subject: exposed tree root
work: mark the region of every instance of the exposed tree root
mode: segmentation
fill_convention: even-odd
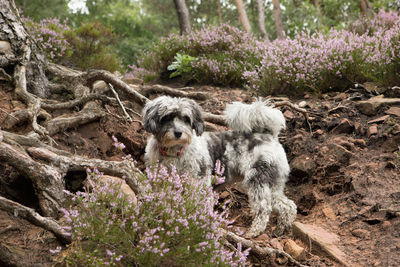
[[[202,101],[208,99],[209,96],[205,93],[199,92],[187,92],[169,87],[161,85],[155,84],[157,85],[152,85],[136,86],[139,90],[144,96],[148,97],[153,94],[163,94],[172,96],[177,97],[184,97]]]
[[[140,194],[145,191],[139,181],[141,172],[133,166],[131,162],[125,161],[106,161],[98,159],[88,159],[83,157],[77,156],[66,156],[58,155],[46,149],[42,148],[35,148],[31,147],[33,148],[28,148],[28,153],[34,158],[44,160],[52,164],[57,166],[62,174],[65,174],[69,171],[76,171],[90,169],[97,169],[102,172],[108,175],[119,177],[124,177],[127,183],[131,188],[138,196]]]
[[[39,205],[44,215],[50,217],[58,217],[60,209],[64,203],[65,199],[63,191],[65,188],[65,181],[58,171],[53,167],[39,163],[31,158],[26,154],[16,149],[12,146],[3,142],[0,145],[0,161],[8,164],[20,173],[29,178],[32,182],[37,196],[39,200]]]
[[[143,105],[149,101],[149,99],[139,93],[120,79],[109,72],[108,71],[98,70],[94,70],[88,72],[84,74],[83,75],[86,81],[86,85],[90,87],[92,86],[94,82],[98,80],[102,80],[113,85],[116,88],[121,90],[125,92],[129,95],[137,102]]]
[[[296,105],[288,101],[283,101],[274,103],[274,104],[275,107],[286,106],[292,109],[301,113],[305,118],[310,130],[310,132],[312,132],[312,128],[310,123],[309,120],[309,116],[307,110],[300,108]]]
[[[35,225],[43,228],[47,230],[52,232],[62,243],[67,244],[71,242],[71,238],[70,234],[63,229],[57,222],[52,219],[44,217],[39,214],[34,210],[20,204],[16,202],[12,201],[0,196],[0,209],[4,210],[14,215],[14,216],[18,216],[23,218],[29,221]]]
[[[248,239],[239,236],[232,232],[221,229],[221,230],[225,235],[225,239],[226,237],[227,241],[235,244],[241,243],[244,248],[251,248],[251,253],[255,253],[258,257],[263,258],[268,257],[272,258],[276,258],[277,256],[281,256],[287,258],[289,263],[294,265],[297,266],[305,267],[305,265],[300,264],[297,260],[293,259],[290,255],[285,252],[281,250],[275,249],[268,247],[261,247],[256,244],[252,241]]]

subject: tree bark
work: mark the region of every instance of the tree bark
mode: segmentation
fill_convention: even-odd
[[[2,66],[15,66],[19,63],[25,65],[26,70],[27,86],[31,92],[40,97],[45,97],[49,95],[47,87],[49,82],[45,75],[45,71],[47,62],[45,57],[30,37],[25,28],[18,13],[18,11],[13,0],[7,1],[0,1],[0,40],[9,44],[10,48],[6,53],[0,56],[0,61]],[[28,61],[23,57],[27,47],[31,52],[31,57]]]
[[[372,11],[371,10],[371,6],[368,0],[360,0],[359,6],[362,14],[363,16],[367,16],[371,15]]]
[[[285,32],[283,27],[282,18],[282,13],[279,0],[272,0],[273,6],[273,11],[275,24],[277,36],[278,39],[284,39],[285,37]]]
[[[262,38],[266,40],[269,40],[268,35],[265,28],[265,17],[264,12],[265,12],[263,0],[257,0],[258,21],[259,30],[260,30]]]
[[[235,0],[238,11],[239,17],[239,19],[244,29],[247,33],[251,33],[251,26],[248,18],[247,15],[244,4],[242,0]]]
[[[218,13],[219,23],[221,25],[223,24],[222,11],[221,4],[221,0],[217,0],[218,9]]]
[[[187,34],[191,32],[191,28],[190,21],[189,13],[185,0],[174,0],[174,2],[176,9],[178,17],[180,29],[180,34],[182,35]]]

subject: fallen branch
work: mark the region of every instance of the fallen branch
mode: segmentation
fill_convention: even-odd
[[[107,84],[110,89],[114,95],[125,116],[128,121],[131,122],[132,122],[132,118],[130,116],[127,112],[119,97],[118,93],[115,91],[112,85],[108,83],[109,84]]]
[[[184,92],[184,91],[165,86],[156,84],[154,85],[135,86],[141,91],[141,92],[144,96],[148,97],[153,94],[161,94],[168,95],[176,97],[184,97],[202,101],[208,99],[208,95],[206,93],[200,92]]]
[[[0,196],[0,209],[4,210],[16,216],[21,217],[29,221],[35,225],[45,229],[52,232],[62,243],[66,244],[71,243],[71,238],[70,234],[63,229],[57,222],[49,218],[43,217],[31,208],[22,205],[18,203],[5,198]]]
[[[296,266],[306,267],[305,266],[307,265],[304,265],[300,264],[297,260],[293,259],[289,254],[281,250],[271,248],[267,247],[261,247],[256,244],[252,241],[248,239],[239,236],[232,232],[221,229],[225,236],[228,241],[235,244],[241,243],[244,248],[251,248],[251,253],[253,253],[262,258],[269,257],[274,258],[278,256],[281,256],[287,258],[289,262],[290,263]]]

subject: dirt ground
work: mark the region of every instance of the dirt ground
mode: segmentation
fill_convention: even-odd
[[[393,115],[386,116],[387,107],[381,107],[375,116],[362,115],[356,107],[357,101],[347,100],[354,92],[325,94],[317,97],[308,95],[290,101],[304,107],[309,112],[310,118],[308,124],[302,114],[285,107],[281,108],[287,120],[287,128],[281,135],[280,139],[284,146],[292,169],[286,192],[289,198],[294,200],[298,207],[297,221],[305,224],[318,226],[338,237],[337,247],[344,253],[348,266],[399,266],[400,257],[400,117]],[[125,152],[131,154],[138,162],[139,168],[144,168],[143,159],[146,135],[139,120],[129,123],[119,117],[120,111],[115,108],[109,107],[110,114],[101,120],[54,136],[59,148],[84,156],[112,160],[120,160],[124,155],[113,147],[111,137],[113,135],[126,145]],[[30,266],[50,266],[56,263],[56,258],[48,251],[60,245],[52,234],[0,210],[0,250],[7,250],[21,260],[15,265]],[[299,261],[303,264],[313,266],[340,266],[340,264],[294,234],[275,238],[272,233],[275,223],[273,218],[264,234],[255,239],[260,245],[282,249],[289,239],[293,240],[301,247],[305,248],[306,256]],[[6,166],[0,166],[0,195],[11,199],[33,208],[38,208],[31,183]],[[200,103],[204,110],[217,114],[221,113],[226,103],[234,101],[250,102],[255,99],[255,95],[249,91],[205,86],[198,86],[194,90],[206,92],[210,95],[209,99]],[[233,185],[220,193],[221,200],[231,199],[231,217],[236,219],[234,225],[244,230],[250,226],[251,218],[246,196],[239,185]],[[12,99],[12,95],[5,87],[0,92],[0,126],[7,113],[22,108],[23,104]],[[284,266],[286,263],[277,258],[268,260],[251,257],[252,266]],[[85,178],[82,173],[71,173],[66,177],[68,189],[76,189],[81,181]],[[17,131],[23,133],[30,129],[21,128]]]

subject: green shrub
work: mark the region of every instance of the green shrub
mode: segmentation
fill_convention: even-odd
[[[91,68],[108,70],[112,72],[118,70],[120,70],[121,66],[116,53],[111,49],[111,45],[117,41],[117,36],[113,33],[111,29],[97,22],[83,23],[79,28],[74,29],[64,32],[64,35],[71,47],[72,53],[69,59],[74,65],[82,69],[87,69]]]

